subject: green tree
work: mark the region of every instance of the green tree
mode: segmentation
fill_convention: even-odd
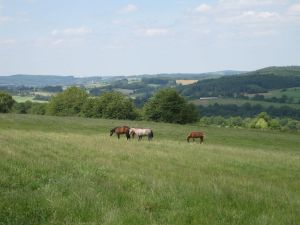
[[[31,101],[27,101],[25,102],[15,103],[13,107],[13,112],[20,114],[25,114],[29,113],[29,112],[31,108],[33,103]]]
[[[273,129],[280,129],[280,124],[278,119],[271,119],[269,123],[270,128]]]
[[[6,113],[10,112],[15,102],[11,95],[8,94],[3,92],[0,92],[0,112],[2,113]]]
[[[256,123],[255,126],[255,128],[261,129],[265,129],[268,128],[268,124],[266,120],[263,118],[259,118]]]
[[[102,116],[103,107],[104,107],[101,103],[101,101],[99,97],[90,97],[92,98],[88,98],[86,102],[84,104],[81,111],[81,115],[84,117],[95,118],[101,118]]]
[[[198,117],[198,113],[195,106],[189,103],[182,97],[178,93],[175,89],[163,89],[158,92],[145,104],[144,108],[144,112],[145,118],[149,120],[166,122],[183,124],[197,121]]]
[[[50,102],[47,109],[47,114],[51,115],[64,116],[70,116],[79,115],[81,111],[83,104],[86,102],[88,98],[88,94],[83,90],[79,88],[75,87],[71,87],[53,97]]]
[[[115,119],[128,119],[132,120],[137,118],[138,116],[137,110],[135,108],[133,102],[129,99],[127,98],[119,92],[109,92],[111,93],[106,93],[100,96],[98,101],[97,99],[96,104],[95,106],[94,104],[94,112],[95,112],[97,116],[104,118]]]
[[[34,103],[36,102],[32,103],[31,107],[28,112],[28,113],[32,114],[41,115],[45,115],[46,111],[46,110],[48,103]]]

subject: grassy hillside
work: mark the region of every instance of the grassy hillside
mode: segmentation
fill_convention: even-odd
[[[268,93],[260,93],[263,95],[267,98],[275,97],[279,98],[283,96],[281,95],[286,95],[288,97],[292,97],[294,98],[294,102],[299,102],[300,100],[300,87],[297,87],[293,88],[289,88],[284,90],[280,89],[275,90],[267,92]]]
[[[273,66],[271,67],[267,67],[262,69],[256,70],[258,71],[249,72],[248,74],[263,74],[261,75],[267,74],[271,74],[283,76],[287,76],[294,75],[299,76],[300,74],[300,66],[287,66],[279,67]],[[247,73],[245,73],[246,76]]]
[[[208,79],[198,82],[194,84],[184,86],[179,88],[180,92],[184,95],[191,98],[195,98],[211,96],[233,96],[233,94],[252,94],[266,92],[272,90],[285,88],[298,87],[300,86],[300,67],[294,66],[296,67],[271,67],[255,71],[233,76],[225,76],[215,79]]]
[[[297,224],[300,220],[300,139],[298,133],[283,133],[266,131],[205,128],[146,122],[66,118],[39,116],[0,114],[0,224],[173,224]],[[123,138],[119,140],[114,136],[110,138],[108,130],[112,127],[123,124],[142,127],[151,127],[154,131],[154,138],[152,142],[135,140],[127,141]],[[189,131],[203,129],[206,134],[205,144],[186,143],[185,138]]]
[[[211,105],[217,103],[221,105],[235,104],[236,105],[240,106],[246,103],[251,103],[249,104],[254,105],[259,104],[265,107],[273,106],[276,107],[288,106],[292,108],[300,109],[300,104],[293,104],[283,103],[271,102],[259,101],[243,99],[233,98],[220,98],[216,99],[209,99],[201,100],[203,99],[192,100],[191,103],[192,101],[195,105],[199,105],[206,106]]]

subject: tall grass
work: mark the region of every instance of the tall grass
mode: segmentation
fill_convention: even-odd
[[[299,134],[264,131],[232,129],[200,128],[196,126],[187,126],[145,122],[71,118],[2,114],[0,120],[0,224],[167,224],[300,224],[300,141]],[[124,125],[150,127],[154,130],[154,140],[149,143],[146,139],[139,142],[135,140],[126,141],[125,136],[119,140],[114,136],[109,138],[109,129],[117,125]],[[185,138],[190,130],[204,130],[206,137],[204,144],[186,142]]]

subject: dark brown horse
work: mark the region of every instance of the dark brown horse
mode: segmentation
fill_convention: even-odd
[[[119,140],[121,134],[125,134],[128,141],[129,138],[130,140],[130,136],[129,132],[130,128],[127,126],[124,126],[120,127],[116,127],[110,130],[110,136],[112,136],[115,132]]]
[[[194,131],[190,133],[187,137],[187,141],[188,143],[191,138],[192,138],[194,142],[195,137],[196,138],[199,138],[200,140],[200,144],[203,143],[204,137],[204,133],[200,131]]]

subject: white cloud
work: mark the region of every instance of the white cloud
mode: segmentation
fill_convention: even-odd
[[[238,12],[238,14],[236,15],[230,14],[218,15],[217,17],[217,21],[221,23],[244,24],[255,24],[262,25],[271,23],[280,22],[282,19],[280,15],[276,12],[262,11],[256,11],[250,10],[248,11]]]
[[[260,38],[273,36],[277,34],[277,32],[273,30],[247,30],[247,31],[229,32],[223,33],[217,36],[220,38],[223,39],[237,39],[254,38]]]
[[[259,19],[259,20],[274,18],[279,16],[279,14],[275,12],[271,12],[265,11],[261,12],[251,11],[246,11],[245,13],[244,11],[240,17],[241,18],[246,18]]]
[[[57,30],[57,29],[52,31],[51,34],[54,36],[82,36],[92,33],[92,29],[85,27],[80,27],[76,28],[68,28],[61,30]]]
[[[52,45],[56,46],[60,45],[65,41],[63,39],[59,39],[54,41],[53,40]]]
[[[286,4],[287,2],[287,0],[219,0],[219,4],[221,5],[230,7],[235,8],[247,7],[260,6],[275,5],[279,5]]]
[[[0,39],[0,45],[5,45],[3,46],[11,45],[16,43],[16,40],[14,39]]]
[[[195,8],[195,10],[196,12],[203,13],[209,12],[211,10],[211,6],[210,6],[206,4],[202,4],[200,5]]]
[[[145,36],[150,37],[152,37],[165,36],[169,34],[169,30],[165,28],[146,28],[148,29],[144,29],[140,30],[140,33]]]
[[[132,4],[129,4],[120,9],[120,12],[123,13],[132,13],[136,11],[138,11],[138,7],[136,5]]]
[[[0,16],[0,24],[12,21],[13,19],[11,17],[5,16]]]
[[[295,14],[300,14],[300,2],[299,4],[295,4],[291,6],[290,5],[289,11],[290,13]]]

